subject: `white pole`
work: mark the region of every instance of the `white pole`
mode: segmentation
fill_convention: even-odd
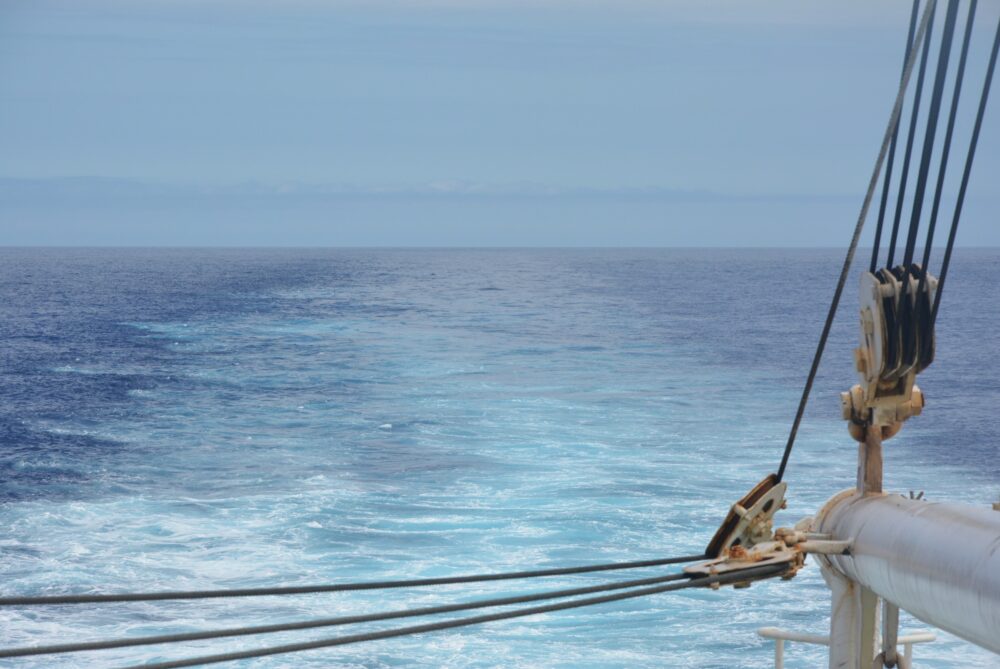
[[[825,555],[820,560],[839,574],[882,597],[927,623],[943,629],[994,652],[1000,653],[1000,525],[1000,514],[987,507],[980,508],[907,499],[897,495],[875,495],[865,496],[841,494],[829,502],[816,519],[816,530],[831,534],[835,540],[852,540],[851,556]]]
[[[896,666],[898,657],[897,646],[899,611],[898,607],[889,601],[883,601],[883,614],[882,655],[885,665],[890,667]]]

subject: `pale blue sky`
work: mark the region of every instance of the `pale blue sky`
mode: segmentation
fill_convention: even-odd
[[[842,245],[849,236],[889,112],[899,71],[910,1],[592,1],[416,0],[244,2],[225,0],[90,1],[6,0],[0,6],[0,244],[347,245]],[[1000,246],[998,215],[1000,170],[1000,101],[995,99],[985,124],[960,242]],[[999,6],[988,1],[979,13],[962,117],[971,119]],[[962,121],[950,174],[960,173],[969,124]]]

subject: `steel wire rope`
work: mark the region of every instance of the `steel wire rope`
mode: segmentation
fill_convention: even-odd
[[[849,271],[851,267],[860,237],[888,148],[894,126],[898,123],[906,90],[915,63],[917,52],[922,43],[926,46],[925,35],[929,30],[937,0],[928,0],[908,58],[907,62],[866,193],[824,325],[776,476],[776,482],[780,482],[783,477],[826,344]]]
[[[896,151],[899,129],[899,118],[894,126],[887,159],[882,192],[870,263],[870,272],[874,273],[877,268],[877,261],[880,247],[885,215],[887,207],[891,179]],[[919,13],[919,0],[913,0],[907,38],[904,53],[902,78],[913,41],[917,17]]]
[[[928,61],[931,41],[930,36],[933,25],[933,9],[937,8],[935,2],[929,21],[926,37],[923,44],[921,59],[912,107],[903,164],[898,191],[894,216],[887,257],[887,267],[892,267],[897,243],[899,229],[905,197],[906,186],[919,113],[926,67]]]
[[[761,566],[724,574],[695,578],[683,583],[674,583],[558,603],[405,627],[268,647],[130,666],[125,669],[173,669],[297,652],[444,630],[607,603],[690,588],[718,585],[779,576],[788,570],[788,566],[783,564]]]
[[[282,632],[440,614],[466,610],[504,606],[646,586],[692,578],[689,574],[681,572],[633,580],[499,598],[484,599],[454,604],[439,605],[377,613],[365,614],[223,629],[75,643],[0,649],[0,658],[4,658],[58,654],[119,648]]]
[[[912,263],[924,202],[939,118],[940,110],[958,12],[958,0],[949,0],[946,12],[935,75],[923,142],[911,215],[902,265],[908,266]],[[904,285],[904,295],[908,292],[909,280]],[[941,160],[946,161],[947,157],[944,153]]]
[[[296,586],[206,590],[105,594],[90,594],[0,597],[0,606],[57,605],[200,599],[309,594],[335,592],[432,586],[556,576],[608,571],[644,568],[691,562],[703,559],[707,556],[703,554],[638,561],[598,564],[558,568],[417,579],[343,583]]]
[[[969,9],[966,21],[959,61],[955,77],[955,81],[938,173],[926,237],[922,262],[922,270],[917,292],[918,296],[922,295],[926,287],[930,258],[946,173],[963,82],[970,42],[978,0],[970,0]]]
[[[1000,47],[1000,18],[998,22],[975,121],[960,186],[941,270],[935,299],[931,315],[931,327],[935,325],[945,281],[950,263],[955,239],[969,180],[991,86]]]

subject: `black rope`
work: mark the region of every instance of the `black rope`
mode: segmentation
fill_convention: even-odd
[[[995,69],[1000,41],[1000,20],[998,20],[997,30],[995,35],[988,67],[984,82],[974,127],[969,147],[946,249],[938,284],[936,296],[932,311],[931,320],[932,326],[936,321],[942,293],[949,266],[958,225],[964,201],[987,102]]]
[[[898,123],[906,90],[915,62],[918,48],[928,32],[936,4],[935,0],[928,0],[921,22],[914,39],[896,98],[855,228],[811,366],[779,467],[776,475],[777,483],[782,480],[808,400],[844,287],[864,225],[882,166],[886,156],[894,126]]]
[[[908,266],[912,263],[928,179],[939,116],[958,11],[958,0],[949,0],[945,18],[935,76],[923,143],[920,163],[903,262],[904,266]],[[909,286],[909,280],[903,286]]]
[[[289,653],[431,632],[588,606],[606,603],[690,588],[732,583],[778,576],[788,571],[787,564],[756,567],[726,574],[698,578],[682,583],[662,585],[613,594],[527,608],[412,626],[290,644],[148,664],[136,665],[126,669],[172,669]]]
[[[897,198],[886,266],[892,268],[894,259],[905,194],[906,186],[914,141],[925,74],[931,42],[930,35],[933,24],[933,11],[936,7],[936,2],[929,4],[931,12],[926,38],[924,42],[912,108],[903,165]]]
[[[688,573],[674,573],[666,575],[605,584],[499,598],[487,599],[461,603],[375,613],[226,629],[109,640],[5,649],[0,649],[0,658],[56,654],[170,643],[281,632],[432,615],[459,611],[519,604],[652,585],[692,578]]]
[[[883,187],[874,239],[869,272],[875,273],[877,266],[877,261],[880,248],[882,232],[887,205],[899,131],[899,119],[893,129],[883,183]],[[906,44],[904,51],[903,68],[904,74],[914,35],[919,8],[919,0],[913,0]]]
[[[970,0],[968,15],[966,21],[960,56],[946,130],[942,151],[935,190],[925,243],[922,264],[922,272],[917,292],[917,296],[922,296],[926,286],[930,257],[941,200],[954,129],[967,60],[968,53],[977,5],[977,0]]]
[[[706,558],[704,554],[639,561],[600,564],[571,567],[419,579],[331,584],[280,587],[134,593],[37,596],[10,596],[0,598],[0,606],[51,605],[200,599],[305,594],[382,589],[432,586],[567,575],[660,566],[697,561]]]

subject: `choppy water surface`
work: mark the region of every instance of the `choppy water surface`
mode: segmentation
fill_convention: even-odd
[[[5,594],[253,586],[438,575],[673,555],[701,550],[730,503],[776,466],[838,270],[841,251],[493,250],[0,250],[0,576]],[[240,667],[768,667],[773,648],[754,634],[762,624],[824,632],[829,598],[814,564],[792,581],[758,584],[749,590],[691,591],[443,633],[236,663]],[[959,251],[949,278],[939,331],[939,360],[921,379],[929,407],[886,446],[887,487],[984,505],[997,499],[1000,328],[999,251]],[[180,602],[0,611],[3,646],[168,632],[299,619],[650,575],[654,570],[527,583],[233,601]],[[788,474],[791,502],[779,520],[791,524],[852,483],[855,447],[839,417],[838,392],[853,383],[850,349],[856,337],[850,288]],[[12,667],[111,666],[344,634],[337,629],[13,662]],[[920,667],[992,667],[997,659],[945,634],[940,642],[917,648]],[[820,651],[793,643],[787,652],[789,667],[820,667]]]

